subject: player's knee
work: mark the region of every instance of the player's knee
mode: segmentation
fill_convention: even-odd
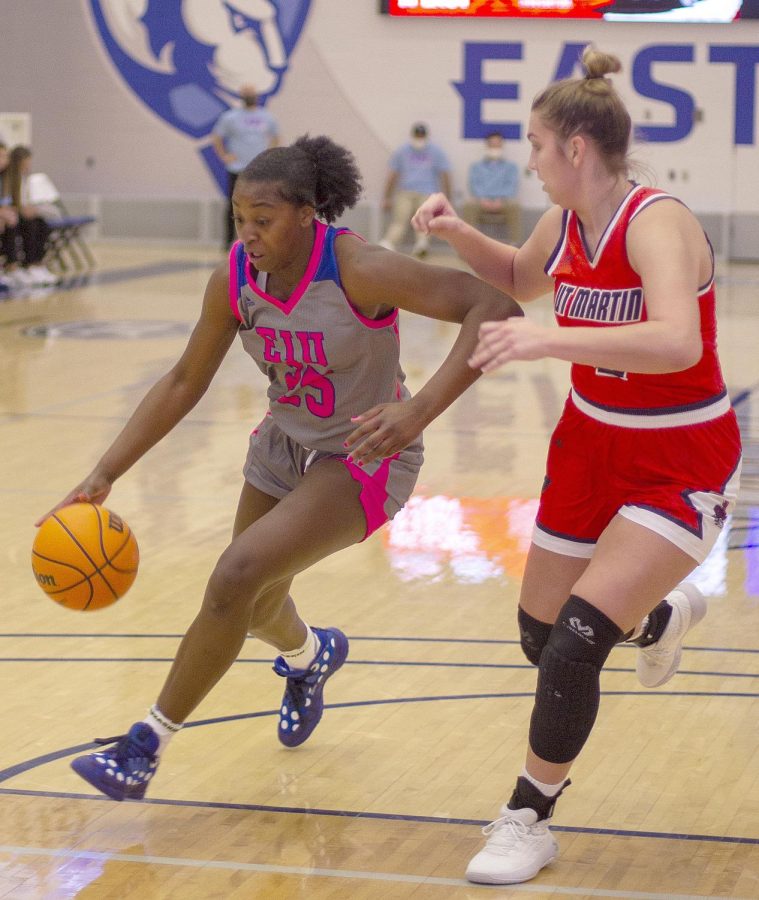
[[[520,634],[520,643],[525,656],[535,666],[539,665],[541,654],[548,641],[552,628],[552,624],[542,622],[534,618],[519,605],[518,610],[518,623]]]
[[[600,701],[600,672],[611,651],[623,633],[603,612],[576,595],[571,595],[561,611],[541,656],[535,702],[530,725],[530,745],[535,754],[546,761],[561,764],[574,760],[584,745],[594,725]]]
[[[209,580],[204,601],[204,608],[216,615],[224,617],[242,615],[249,617],[256,597],[260,591],[255,557],[238,553],[235,549],[230,547],[220,557]]]

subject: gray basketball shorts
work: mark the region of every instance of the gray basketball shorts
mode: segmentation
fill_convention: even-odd
[[[309,449],[290,438],[275,423],[268,414],[250,436],[249,448],[243,471],[246,481],[264,493],[279,499],[290,493],[298,484],[312,465],[322,459],[333,458],[341,461],[353,479],[361,485],[359,499],[365,513],[367,525],[364,540],[386,522],[393,518],[405,504],[413,492],[423,460],[423,443],[421,437],[402,451],[390,457],[372,462],[360,467],[347,459],[347,454]]]

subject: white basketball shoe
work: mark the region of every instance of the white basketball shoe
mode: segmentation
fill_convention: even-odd
[[[644,687],[653,688],[661,686],[670,680],[677,671],[682,655],[682,646],[685,634],[703,619],[707,610],[707,604],[700,590],[693,583],[683,582],[666,596],[665,600],[672,608],[671,616],[660,638],[649,645],[639,647],[636,670],[639,681]]]
[[[542,868],[554,860],[558,853],[558,845],[548,827],[557,800],[571,782],[567,779],[555,796],[547,797],[526,777],[519,776],[509,803],[501,808],[501,817],[483,828],[483,833],[488,839],[486,845],[470,862],[466,872],[467,879],[473,882],[491,884],[510,884],[524,882],[536,876]]]
[[[558,845],[548,826],[550,819],[538,820],[538,814],[531,808],[513,809],[503,806],[501,810],[502,816],[483,828],[483,833],[488,839],[484,848],[471,859],[466,871],[466,878],[474,883],[497,884],[510,884],[523,882],[534,878],[542,868],[554,860],[558,853]]]

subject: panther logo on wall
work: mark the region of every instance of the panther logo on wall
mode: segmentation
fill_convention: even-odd
[[[220,114],[236,104],[241,84],[256,85],[260,106],[280,90],[290,57],[304,26],[311,0],[86,0],[108,56],[124,80],[140,99],[164,121],[193,138],[208,137]],[[226,191],[226,173],[209,143],[200,151],[222,192]]]

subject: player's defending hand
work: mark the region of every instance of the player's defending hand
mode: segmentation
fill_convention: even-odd
[[[447,197],[441,193],[434,193],[427,198],[412,217],[411,224],[417,232],[428,235],[432,234],[446,240],[447,236],[457,231],[464,225]]]
[[[373,407],[366,412],[351,419],[358,426],[346,439],[345,446],[349,453],[349,459],[360,465],[391,456],[407,447],[421,432],[425,424],[415,410],[412,400],[388,403]]]
[[[33,524],[38,528],[47,518],[58,510],[74,503],[89,502],[101,505],[111,491],[112,483],[105,476],[94,471],[87,478],[71,491],[58,503]]]
[[[474,369],[479,369],[485,373],[493,371],[511,360],[536,360],[550,355],[548,342],[553,329],[548,329],[524,318],[513,317],[503,321],[492,321],[484,322],[479,326],[478,343],[467,363]]]

